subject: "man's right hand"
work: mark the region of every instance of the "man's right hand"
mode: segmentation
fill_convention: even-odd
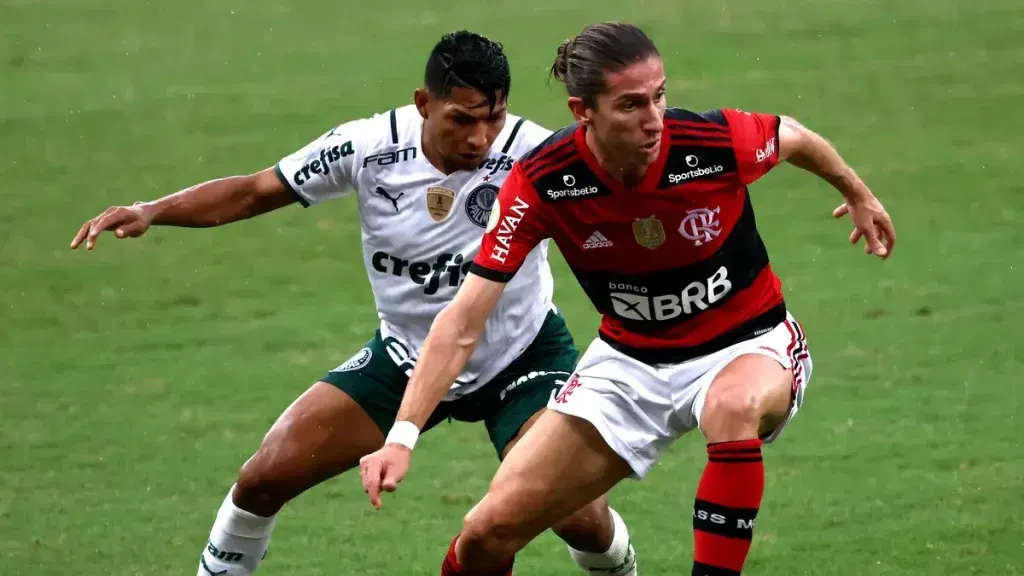
[[[395,443],[386,443],[383,447],[371,454],[364,456],[360,459],[360,471],[364,492],[368,495],[371,505],[378,510],[382,508],[381,492],[395,492],[399,483],[403,480],[408,471],[410,466],[412,450],[403,445]]]
[[[865,241],[865,253],[877,255],[884,260],[890,256],[895,244],[896,237],[891,218],[877,198],[869,194],[855,202],[848,201],[836,208],[833,212],[833,216],[837,219],[849,214],[854,224],[854,228],[849,237],[850,243],[855,244],[863,237]]]
[[[70,244],[71,249],[76,249],[84,242],[87,250],[93,250],[99,235],[104,231],[112,230],[117,238],[138,237],[145,233],[151,225],[151,216],[144,210],[142,201],[130,206],[118,206],[109,208],[98,216],[84,223]]]

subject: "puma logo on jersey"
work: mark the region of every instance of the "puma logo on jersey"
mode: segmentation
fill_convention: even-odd
[[[396,212],[399,212],[398,204],[398,200],[403,196],[405,192],[399,193],[397,197],[391,197],[387,191],[381,187],[376,187],[375,193],[382,196],[388,200],[392,203]]]
[[[410,261],[378,250],[371,256],[371,265],[377,272],[390,274],[399,277],[408,277],[415,283],[424,287],[424,295],[435,295],[443,283],[449,287],[456,288],[461,285],[469,271],[473,259],[465,260],[462,254],[453,254],[446,253],[439,255],[433,263]]]

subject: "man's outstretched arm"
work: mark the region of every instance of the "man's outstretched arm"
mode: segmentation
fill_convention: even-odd
[[[454,299],[436,318],[426,339],[407,387],[394,425],[389,433],[384,447],[360,461],[361,474],[365,491],[374,507],[380,509],[380,491],[393,492],[408,470],[412,450],[420,431],[468,362],[484,330],[487,319],[497,304],[505,288],[505,284],[470,273]]]
[[[845,203],[834,211],[834,216],[839,217],[849,213],[855,226],[850,236],[851,244],[865,237],[865,253],[876,255],[884,259],[890,255],[895,245],[896,237],[891,219],[881,203],[856,173],[826,139],[788,116],[781,116],[779,126],[779,153],[780,159],[816,175],[826,181],[842,194]]]
[[[352,191],[361,155],[365,150],[365,141],[375,133],[375,126],[371,120],[361,119],[347,122],[310,142],[297,151],[283,158],[274,166],[252,174],[226,177],[207,181],[150,202],[137,202],[131,205],[113,206],[83,224],[70,245],[74,249],[83,244],[91,250],[101,232],[112,231],[117,238],[139,237],[152,225],[201,228],[218,226],[254,217],[297,202],[305,206],[344,196]]]
[[[151,225],[175,226],[200,228],[217,226],[249,218],[292,204],[297,198],[275,173],[273,167],[253,174],[216,179],[201,183],[150,202],[138,202],[129,206],[114,206],[84,223],[71,243],[71,249],[77,248],[84,242],[87,249],[91,250],[102,232],[110,230],[119,238],[142,236]]]

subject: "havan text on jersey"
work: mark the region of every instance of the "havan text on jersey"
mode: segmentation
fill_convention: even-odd
[[[492,221],[497,222],[496,243],[491,254],[491,259],[504,263],[512,241],[512,236],[522,219],[525,213],[530,207],[528,203],[517,196],[509,208],[509,213],[499,219],[496,218]],[[500,214],[500,206],[496,200],[495,207],[491,212],[496,216]],[[489,231],[493,227],[489,225]]]

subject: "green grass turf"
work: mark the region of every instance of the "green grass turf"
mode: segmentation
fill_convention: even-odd
[[[428,49],[442,32],[466,26],[505,41],[514,69],[513,109],[553,128],[569,121],[560,86],[545,84],[545,70],[559,41],[591,20],[622,17],[644,25],[660,45],[670,74],[670,103],[698,109],[729,106],[793,115],[831,138],[886,203],[900,233],[895,257],[882,264],[845,243],[849,224],[830,221],[838,196],[825,185],[784,166],[752,188],[761,228],[792,309],[806,327],[817,366],[804,410],[766,457],[768,484],[748,573],[789,575],[1024,574],[1021,420],[1022,226],[1021,150],[1024,146],[1024,9],[1018,0],[821,0],[682,2],[677,0],[376,3],[292,1],[0,0],[0,544],[0,574],[191,575],[219,503],[236,472],[281,410],[312,381],[356,350],[375,328],[375,316],[360,257],[355,207],[350,198],[305,211],[293,207],[257,220],[213,230],[156,229],[139,241],[102,240],[95,253],[70,252],[66,246],[82,221],[112,204],[152,198],[204,179],[262,169],[338,122],[406,103],[417,84]],[[380,513],[371,511],[353,474],[314,489],[283,512],[262,574],[436,575],[446,545],[497,467],[481,426],[453,425],[423,439],[411,475]],[[705,457],[696,435],[682,439],[644,482],[622,484],[612,499],[629,523],[644,574],[688,574],[691,555],[690,505]],[[596,317],[557,255],[557,296],[581,347],[593,337]],[[522,574],[574,574],[563,545],[548,532],[529,546],[519,559]]]

